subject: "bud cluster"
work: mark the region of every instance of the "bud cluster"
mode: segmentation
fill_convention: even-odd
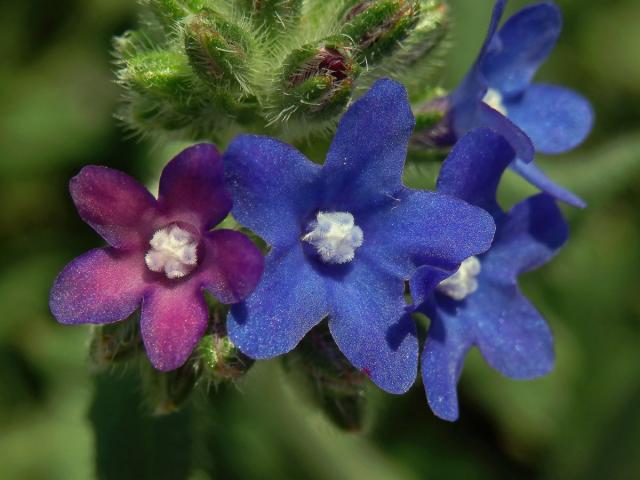
[[[273,134],[295,139],[322,132],[333,126],[360,86],[365,87],[381,76],[391,76],[403,81],[409,68],[414,73],[422,65],[434,65],[434,53],[443,43],[447,30],[447,11],[442,0],[244,0],[236,2],[209,0],[142,0],[152,15],[149,21],[142,22],[139,30],[128,32],[115,40],[119,82],[125,90],[124,101],[119,116],[133,131],[142,134],[174,134],[184,139],[204,138],[224,142],[240,130]],[[421,74],[421,82],[415,82],[410,93],[417,98],[423,96],[428,87]]]

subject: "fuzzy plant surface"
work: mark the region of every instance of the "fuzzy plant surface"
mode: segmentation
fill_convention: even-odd
[[[118,81],[124,91],[119,117],[135,134],[165,138],[169,135],[183,140],[206,139],[224,144],[238,132],[266,133],[290,140],[299,140],[331,131],[348,104],[378,78],[391,77],[403,82],[408,87],[411,98],[424,98],[433,90],[425,80],[444,47],[448,29],[448,10],[441,0],[142,0],[143,13],[137,30],[130,31],[115,39]]]

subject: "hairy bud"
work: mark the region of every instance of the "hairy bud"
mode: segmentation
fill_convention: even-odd
[[[241,0],[241,4],[244,6],[245,10],[249,12],[256,27],[265,30],[269,33],[280,33],[293,27],[298,23],[303,4],[303,0]]]
[[[93,331],[89,351],[89,357],[93,368],[97,371],[102,370],[117,363],[132,359],[138,353],[143,351],[143,347],[139,329],[139,323],[137,318],[131,318],[124,321],[111,324],[96,326]]]

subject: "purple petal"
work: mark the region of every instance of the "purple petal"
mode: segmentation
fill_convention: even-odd
[[[326,183],[324,192],[328,209],[345,209],[354,210],[364,207],[371,208],[371,202],[378,198],[385,200],[387,195],[393,195],[401,186],[403,169],[406,157],[408,143],[415,123],[408,100],[407,92],[401,84],[384,78],[376,82],[368,92],[351,106],[343,116],[339,124],[328,154],[322,173]]]
[[[157,287],[145,295],[142,306],[141,319],[141,333],[147,354],[154,368],[161,371],[168,371],[176,369],[184,364],[200,339],[204,335],[208,321],[208,310],[202,293],[198,288],[194,288],[194,282],[183,281]]]
[[[545,194],[540,194],[529,198],[514,206],[498,225],[493,246],[482,261],[487,264],[483,269],[498,280],[513,281],[520,274],[534,269],[548,262],[564,244],[568,237],[568,226],[553,198]]]
[[[65,324],[100,323],[110,323],[125,319],[136,310],[149,286],[144,280],[146,270],[144,255],[138,252],[121,253],[113,249],[94,249],[77,258],[67,265],[57,277],[51,290],[49,303],[51,312],[59,322]]]
[[[593,112],[589,102],[583,97],[568,89],[544,84],[533,84],[524,93],[522,97],[505,102],[509,118],[531,138],[536,150],[541,153],[555,154],[567,151],[575,147],[583,141],[589,133],[593,124]]]
[[[156,201],[152,195],[134,179],[124,173],[106,167],[94,166],[86,166],[70,182],[70,189],[71,195],[81,218],[90,225],[112,246],[122,248],[133,248],[147,243],[153,230],[152,222],[157,214]]]
[[[364,234],[364,243],[356,253],[356,258],[360,251],[373,260],[383,269],[401,278],[408,279],[418,266],[429,265],[449,270],[454,269],[467,257],[484,252],[491,244],[495,228],[494,222],[490,214],[483,210],[451,196],[432,192],[414,191],[406,189],[394,199],[389,207],[356,219]]]
[[[482,74],[480,67],[488,49],[492,42],[501,19],[506,5],[506,0],[497,0],[494,5],[490,22],[483,44],[473,65],[459,86],[451,95],[451,99],[455,109],[460,111],[461,116],[473,115],[477,104],[482,99],[486,92],[487,86],[486,80]]]
[[[429,405],[436,416],[447,421],[454,421],[458,419],[459,411],[457,392],[457,384],[461,374],[466,355],[472,345],[473,335],[469,325],[463,318],[456,317],[455,306],[452,302],[449,309],[438,309],[430,310],[428,314],[431,320],[428,336],[425,343],[421,359],[421,371],[423,383]]]
[[[516,379],[529,379],[545,375],[551,371],[555,360],[552,335],[546,322],[533,306],[522,296],[515,285],[495,284],[481,274],[479,281],[480,286],[476,292],[467,298],[466,304],[455,320],[472,324],[475,332],[475,341],[488,364],[506,376]]]
[[[230,193],[225,186],[223,164],[219,153],[215,145],[209,144],[199,144],[184,150],[166,165],[162,172],[160,180],[158,201],[163,211],[170,216],[179,215],[183,220],[188,221],[205,231],[220,223],[228,215],[232,205]]]
[[[482,72],[487,80],[490,87],[499,91],[507,98],[520,93],[528,86],[536,71],[552,51],[559,36],[562,26],[562,19],[561,14],[557,6],[549,1],[524,8],[508,19],[494,38],[481,64]]]
[[[379,387],[388,392],[397,394],[406,392],[415,381],[418,361],[418,347],[414,322],[405,312],[406,305],[403,297],[404,287],[402,280],[381,271],[371,262],[356,253],[356,257],[347,275],[331,282],[330,293],[332,308],[330,315],[329,326],[338,347],[355,367],[365,372]]]
[[[472,130],[459,140],[443,164],[437,182],[437,192],[454,196],[474,205],[481,207],[494,215],[501,211],[496,199],[498,185],[504,171],[515,158],[515,153],[504,137],[489,129],[483,128]]]
[[[227,326],[230,338],[246,355],[258,359],[272,358],[292,350],[310,329],[320,322],[329,312],[327,301],[325,281],[307,260],[301,245],[298,244],[288,249],[273,249],[266,259],[265,270],[261,280],[253,293],[243,302],[233,306],[228,317]]]
[[[209,291],[222,303],[237,303],[249,295],[255,288],[262,274],[264,266],[264,256],[251,240],[245,235],[236,231],[219,229],[207,233],[204,239],[206,252],[204,262],[198,275],[200,280],[204,282],[204,287]]]
[[[299,240],[311,212],[316,207],[320,193],[319,177],[320,167],[312,163],[293,147],[272,138],[248,135],[239,135],[231,144],[223,156],[228,184],[232,192],[234,201],[233,216],[241,223],[262,237],[271,245],[288,246]]]
[[[516,172],[533,185],[542,191],[577,208],[586,208],[586,203],[576,195],[560,186],[547,177],[535,163],[525,163],[518,159],[510,165],[510,168]]]

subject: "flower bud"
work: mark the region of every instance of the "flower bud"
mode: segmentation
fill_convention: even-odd
[[[215,383],[235,380],[243,376],[253,365],[254,361],[240,352],[227,336],[221,336],[217,334],[210,334],[204,336],[199,343],[196,352],[196,356],[199,362],[199,367],[205,377]]]
[[[344,24],[341,33],[352,40],[356,59],[360,62],[369,66],[379,63],[382,59],[398,50],[401,41],[408,37],[413,28],[419,20],[420,0],[363,0],[350,8],[344,15],[342,20]]]
[[[190,358],[181,368],[168,372],[155,371],[147,361],[143,369],[142,375],[143,389],[146,402],[154,415],[165,415],[173,413],[180,409],[189,398],[195,387],[199,377],[197,370]]]
[[[264,30],[269,34],[280,33],[298,24],[303,3],[303,0],[242,0],[241,3],[247,12],[249,12],[256,27]]]
[[[210,11],[204,11],[189,18],[184,26],[184,47],[191,66],[201,80],[214,89],[238,89],[244,92],[250,92],[251,63],[254,52],[254,46],[252,42],[252,34],[214,12]]]
[[[273,107],[277,112],[270,115],[270,123],[280,122],[285,123],[292,118],[309,122],[319,122],[333,119],[343,111],[351,96],[353,83],[358,73],[348,48],[336,42],[328,40],[316,45],[307,45],[293,51],[285,61],[280,83],[280,90],[276,91],[272,99]]]
[[[139,352],[144,350],[139,330],[139,322],[136,314],[131,318],[124,321],[111,324],[107,324],[94,327],[89,350],[89,356],[91,364],[96,371],[100,371],[114,364],[131,359]]]
[[[167,31],[175,30],[175,22],[179,21],[191,13],[194,13],[205,7],[206,0],[144,0],[144,4],[148,5],[160,23],[164,26]]]

